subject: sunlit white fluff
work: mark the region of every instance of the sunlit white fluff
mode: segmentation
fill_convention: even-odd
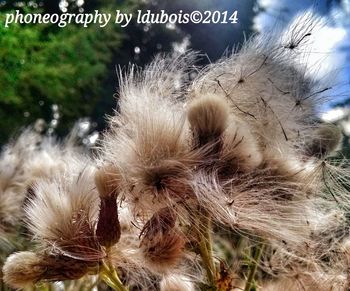
[[[195,290],[193,283],[186,276],[173,274],[174,275],[169,275],[164,277],[160,283],[160,290],[163,291],[178,291],[176,290],[190,291]]]
[[[173,59],[165,58],[158,58],[142,72],[133,67],[127,77],[121,77],[121,87],[119,95],[119,112],[110,119],[111,128],[104,138],[103,159],[115,165],[120,169],[125,181],[125,187],[135,190],[128,192],[125,196],[136,204],[145,206],[145,210],[149,209],[153,204],[159,200],[169,199],[166,194],[155,197],[154,190],[157,183],[157,173],[158,169],[166,175],[168,170],[178,172],[185,176],[186,169],[192,158],[189,154],[189,145],[186,139],[188,132],[182,102],[183,97],[182,84],[188,65],[192,57],[188,56]],[[179,85],[174,86],[175,82]]]
[[[94,183],[94,167],[82,161],[71,161],[71,165],[67,165],[67,169],[55,177],[47,180],[43,180],[33,186],[35,197],[30,200],[26,208],[26,217],[30,231],[34,234],[34,238],[45,247],[62,253],[68,256],[79,258],[86,258],[86,260],[96,260],[103,255],[94,237],[94,223],[98,208],[98,195]]]

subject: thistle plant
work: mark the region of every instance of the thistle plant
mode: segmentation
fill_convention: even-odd
[[[51,141],[40,141],[40,147],[16,149],[25,143],[35,145],[30,130],[23,133],[15,143],[4,149],[1,160],[0,225],[6,239],[7,225],[22,226],[27,235],[24,246],[8,256],[3,265],[3,281],[14,289],[36,285],[40,290],[52,282],[73,282],[76,291],[83,280],[86,290],[96,287],[105,291],[106,285],[115,290],[160,290],[164,291],[187,290],[348,290],[350,249],[349,218],[350,207],[348,162],[337,154],[342,138],[340,130],[335,125],[320,123],[317,115],[332,85],[331,81],[313,79],[313,69],[304,61],[315,52],[312,43],[315,32],[323,23],[308,12],[300,16],[284,31],[257,36],[247,41],[241,49],[202,69],[197,69],[195,79],[188,78],[197,57],[193,52],[178,56],[159,56],[143,70],[132,67],[127,72],[121,71],[117,111],[109,119],[109,126],[93,155],[87,156],[77,148],[66,144],[59,146]],[[11,215],[9,209],[17,209]]]

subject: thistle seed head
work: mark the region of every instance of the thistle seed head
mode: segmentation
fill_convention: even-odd
[[[98,239],[99,244],[108,248],[115,244],[119,241],[121,234],[121,229],[119,220],[118,215],[118,207],[116,198],[110,197],[101,197],[99,214],[96,231],[97,241]]]
[[[210,143],[219,143],[220,138],[227,126],[229,114],[229,107],[226,101],[222,97],[213,95],[207,95],[209,96],[202,97],[195,99],[190,103],[187,115],[192,130],[194,135],[195,140],[195,144],[197,147],[201,147]]]
[[[120,191],[121,183],[121,176],[119,171],[114,167],[110,166],[106,166],[96,171],[95,176],[95,183],[98,191],[101,198],[105,198],[112,197],[116,199]]]
[[[317,158],[322,158],[326,157],[333,152],[338,148],[342,140],[342,134],[340,130],[337,126],[330,124],[324,124],[317,128],[316,133],[315,131],[315,136],[313,136],[311,141],[307,143],[306,148],[306,155],[313,156]]]
[[[143,237],[140,244],[140,247],[147,262],[151,264],[157,271],[163,273],[176,265],[182,256],[185,243],[185,240],[182,234],[175,225],[177,216],[173,209],[169,208],[164,208],[154,215],[145,225],[140,235]]]
[[[94,262],[85,262],[80,260],[76,260],[62,255],[53,255],[39,254],[32,252],[27,251],[15,253],[8,257],[3,268],[3,278],[6,283],[7,284],[14,288],[23,288],[34,284],[40,281],[54,281],[75,280],[80,278],[89,273],[95,273],[98,269],[98,263]]]

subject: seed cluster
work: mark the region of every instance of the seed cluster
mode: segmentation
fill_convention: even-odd
[[[26,227],[37,247],[29,251],[14,252],[3,264],[3,281],[16,289],[43,281],[77,280],[95,275],[116,290],[287,290],[348,290],[350,249],[349,217],[350,205],[347,161],[336,156],[343,137],[337,126],[322,123],[316,118],[322,101],[326,99],[331,84],[314,79],[306,60],[313,53],[312,42],[314,32],[322,23],[308,13],[300,16],[285,31],[256,37],[246,42],[240,50],[196,72],[194,79],[190,78],[197,55],[193,53],[177,56],[159,56],[142,71],[132,67],[127,73],[121,72],[118,111],[109,118],[109,127],[100,142],[95,157],[88,157],[70,144],[60,145],[43,140],[23,153],[23,144],[36,135],[27,130],[15,143],[2,153],[0,164],[0,197],[13,197],[12,193],[25,193],[14,200],[0,200],[0,231],[5,234],[23,217],[26,222]],[[8,204],[17,211],[13,220],[6,216]],[[51,164],[46,164],[40,159],[43,155],[50,157]]]

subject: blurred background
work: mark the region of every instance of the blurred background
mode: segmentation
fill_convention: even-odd
[[[350,48],[350,0],[200,0],[139,0],[48,0],[14,1],[0,1],[0,18],[3,23],[5,14],[18,9],[23,12],[50,13],[81,12],[88,13],[97,10],[114,14],[117,8],[126,13],[149,9],[155,12],[163,9],[168,13],[176,13],[181,9],[184,13],[196,10],[238,11],[238,24],[164,24],[144,25],[133,22],[125,28],[110,23],[104,29],[95,24],[85,28],[71,24],[61,29],[55,25],[25,25],[13,24],[8,28],[0,24],[0,146],[23,127],[34,125],[39,131],[60,136],[66,135],[74,126],[83,143],[88,146],[93,145],[99,134],[106,126],[105,117],[116,108],[116,93],[118,89],[118,83],[116,71],[118,66],[124,67],[133,62],[141,67],[150,62],[157,53],[182,53],[189,49],[201,52],[203,56],[198,64],[203,65],[213,62],[234,48],[238,51],[243,41],[252,35],[283,27],[300,12],[311,9],[327,20],[316,48],[320,57],[312,60],[319,69],[315,71],[315,78],[321,79],[330,74],[337,75],[329,100],[319,117],[325,121],[337,123],[342,127],[345,134],[350,135]]]

